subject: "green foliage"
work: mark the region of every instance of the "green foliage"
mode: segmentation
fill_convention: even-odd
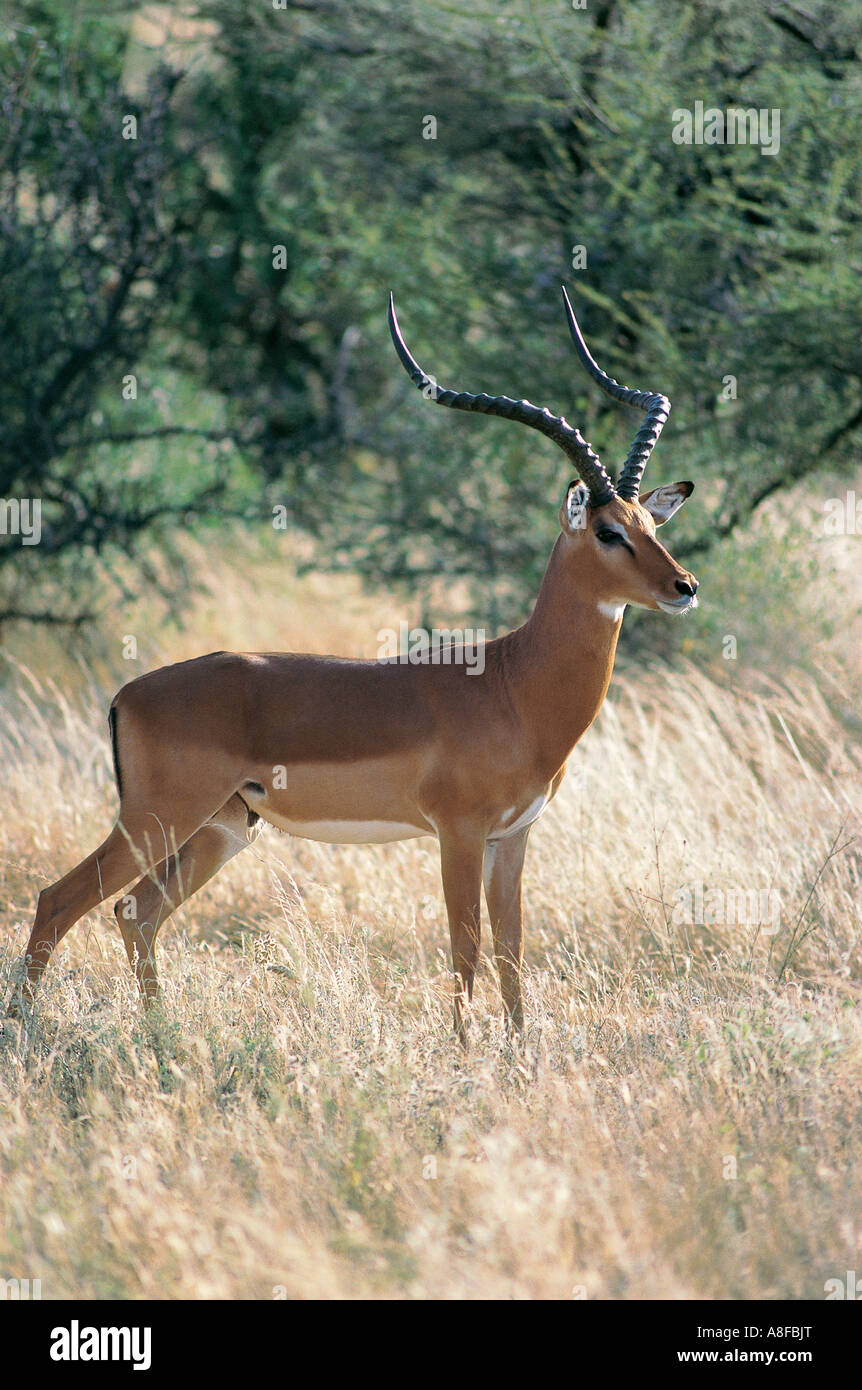
[[[520,428],[434,409],[410,388],[391,350],[385,323],[386,292],[394,287],[406,335],[422,366],[447,386],[527,397],[573,419],[614,468],[638,422],[588,384],[567,342],[558,289],[567,280],[594,355],[621,381],[666,392],[675,404],[648,478],[694,477],[699,492],[674,527],[674,552],[693,563],[742,527],[768,496],[821,469],[848,470],[862,427],[860,320],[859,2],[769,13],[742,0],[664,6],[657,0],[598,0],[583,10],[519,0],[484,9],[362,0],[345,7],[309,0],[277,10],[246,0],[206,0],[195,8],[203,37],[192,62],[172,50],[161,55],[186,72],[154,124],[162,75],[139,101],[141,121],[159,159],[160,226],[170,229],[171,267],[139,335],[124,346],[150,387],[170,378],[164,412],[172,425],[225,431],[237,450],[220,457],[232,507],[266,527],[272,502],[287,502],[293,523],[319,537],[319,562],[357,570],[376,584],[406,584],[433,613],[441,585],[466,580],[467,605],[488,627],[523,617],[552,542],[568,466],[550,443]],[[46,5],[12,44],[28,63],[27,109],[40,114],[62,99],[113,169],[119,142],[96,113],[130,101],[122,92],[123,34],[117,18],[70,20],[63,6]],[[60,308],[77,302],[52,269],[68,242],[60,232],[33,250],[33,269],[15,280],[3,325],[7,343],[51,341]],[[780,112],[780,145],[772,156],[755,144],[675,144],[676,114],[697,104]],[[181,442],[141,466],[150,497],[170,501],[201,445]],[[119,375],[116,351],[94,362],[87,388],[94,405]],[[26,153],[33,175],[59,167],[57,139],[49,134]],[[115,477],[131,446],[107,441],[94,458]],[[71,538],[77,553],[129,539],[119,524],[104,543],[86,528]],[[51,473],[74,467],[68,434],[56,432]],[[110,227],[113,208],[94,174],[90,196]],[[134,428],[153,422],[152,395],[143,394]],[[82,492],[85,509],[100,497],[96,475]],[[98,43],[100,64],[83,61],[84,43]],[[274,268],[273,247],[285,247],[285,268]],[[574,247],[585,247],[586,267],[573,267]],[[13,468],[6,490],[24,485]]]

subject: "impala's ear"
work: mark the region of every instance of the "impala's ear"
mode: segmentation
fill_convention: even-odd
[[[575,478],[570,484],[560,511],[560,520],[562,529],[567,533],[583,532],[586,528],[587,522],[587,513],[590,497],[588,487],[582,482]]]
[[[670,518],[693,492],[694,484],[689,481],[681,481],[672,484],[661,486],[639,497],[639,502],[653,517],[657,527]]]

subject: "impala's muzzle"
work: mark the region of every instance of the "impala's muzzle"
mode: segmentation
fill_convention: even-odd
[[[685,613],[697,607],[698,603],[696,592],[698,588],[698,581],[692,576],[686,579],[677,579],[674,584],[681,597],[675,600],[667,601],[657,600],[659,606],[662,611],[672,614]]]
[[[658,601],[659,608],[664,612],[671,614],[685,614],[698,606],[698,601],[696,597],[692,597],[688,599],[682,599],[674,602]]]

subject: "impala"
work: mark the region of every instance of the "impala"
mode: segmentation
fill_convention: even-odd
[[[150,672],[125,685],[112,702],[109,718],[120,807],[117,823],[102,845],[63,878],[41,892],[27,951],[27,976],[9,1008],[16,1015],[29,1004],[54,947],[77,920],[143,871],[139,883],[115,905],[117,921],[145,1003],[156,1000],[155,937],[167,917],[254,839],[264,821],[297,836],[333,843],[394,841],[431,834],[438,838],[455,977],[455,1030],[462,1043],[480,947],[481,893],[483,879],[507,1027],[522,1028],[522,872],[529,831],[559,789],[571,751],[594,720],[608,689],[625,605],[679,615],[696,607],[697,582],[658,542],[655,533],[693,491],[692,482],[679,482],[638,494],[643,471],[671,407],[665,396],[624,388],[598,368],[585,344],[564,288],[565,311],[577,354],[593,380],[614,398],[646,412],[615,484],[577,428],[527,401],[445,390],[421,370],[403,340],[390,295],[389,325],[396,352],[413,382],[440,405],[520,421],[559,445],[578,470],[560,509],[560,527],[533,612],[522,627],[486,644],[481,675],[452,659],[422,666],[295,654],[211,654]]]

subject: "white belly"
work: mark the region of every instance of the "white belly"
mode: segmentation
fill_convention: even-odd
[[[404,840],[434,834],[433,830],[406,823],[383,821],[345,821],[334,820],[316,821],[290,820],[278,815],[268,807],[264,808],[258,805],[256,809],[263,819],[277,828],[297,837],[333,844],[372,843],[381,843]]]

